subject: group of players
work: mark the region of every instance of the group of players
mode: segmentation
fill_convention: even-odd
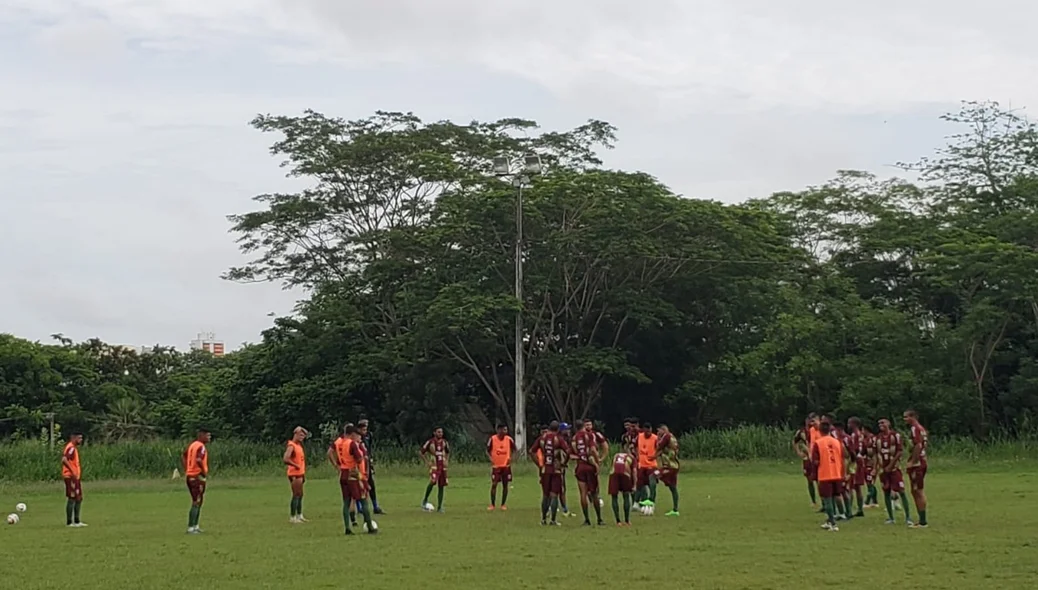
[[[906,410],[903,415],[904,424],[908,427],[910,448],[907,467],[911,492],[919,519],[913,523],[906,494],[902,463],[905,446],[903,439],[887,418],[878,421],[878,434],[856,417],[848,418],[845,430],[829,414],[808,416],[803,427],[794,434],[793,449],[803,461],[803,471],[813,507],[818,508],[815,486],[822,503],[820,510],[828,516],[821,528],[838,532],[837,521],[863,517],[865,509],[879,507],[876,485],[877,478],[883,491],[888,524],[895,524],[894,510],[903,508],[907,525],[912,528],[927,528],[927,503],[924,485],[927,469],[928,434],[914,410]],[[853,500],[857,500],[857,511],[853,511]]]

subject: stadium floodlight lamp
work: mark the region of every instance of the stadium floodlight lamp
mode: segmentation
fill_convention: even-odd
[[[540,157],[534,153],[524,156],[524,173],[528,175],[538,175],[542,173],[543,167]]]
[[[495,176],[503,177],[504,176],[509,176],[511,172],[509,158],[502,156],[493,158],[493,172]]]

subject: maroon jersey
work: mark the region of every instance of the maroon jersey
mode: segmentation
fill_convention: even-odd
[[[621,440],[625,452],[633,457],[637,458],[637,449],[638,451],[637,438],[640,433],[636,430],[629,430],[623,434]]]
[[[890,472],[900,470],[900,461],[903,450],[903,444],[900,434],[894,431],[890,431],[886,433],[881,433],[876,436],[876,444],[881,468],[885,472]]]
[[[927,431],[922,425],[917,423],[910,428],[910,435],[913,445],[913,452],[918,448],[918,458],[920,462],[926,462],[926,451],[928,444],[928,435]]]
[[[561,473],[565,466],[565,457],[568,456],[569,447],[565,440],[559,433],[549,432],[541,436],[533,447],[540,449],[543,455],[542,473],[547,474]]]
[[[597,458],[599,449],[601,444],[605,439],[601,434],[593,431],[579,430],[573,437],[571,446],[574,457],[581,463],[592,465],[596,464],[593,458]]]
[[[865,457],[865,444],[863,435],[859,430],[858,432],[854,432],[848,435],[846,444],[851,454],[852,459],[860,459]]]
[[[806,428],[800,428],[795,433],[793,439],[793,443],[796,448],[802,449],[806,452],[810,446],[810,434]]]
[[[866,457],[871,458],[876,455],[876,435],[862,431],[861,435],[862,439],[862,443]]]
[[[633,478],[633,468],[635,460],[634,456],[628,453],[619,453],[614,457],[612,474],[616,475],[620,475]]]
[[[435,467],[440,470],[445,469],[447,457],[450,452],[449,444],[445,438],[440,438],[432,437],[422,447],[423,453],[432,455],[435,459]]]

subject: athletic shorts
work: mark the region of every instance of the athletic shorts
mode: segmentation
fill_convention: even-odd
[[[634,482],[631,477],[621,474],[614,473],[609,475],[608,486],[608,492],[610,496],[615,496],[621,493],[630,493],[634,491]]]
[[[884,492],[893,492],[897,493],[905,491],[905,486],[902,473],[900,469],[890,472],[884,472],[880,473],[880,481]]]
[[[868,469],[865,460],[859,457],[856,461],[856,470],[852,477],[852,485],[855,487],[859,487],[865,485],[866,483]]]
[[[809,459],[802,461],[802,470],[803,474],[808,480],[813,481],[817,481],[817,468],[813,461]]]
[[[578,483],[585,483],[588,494],[598,494],[600,485],[598,469],[592,465],[584,464],[578,464],[575,469],[574,474]]]
[[[429,483],[442,488],[448,486],[448,477],[446,468],[433,468],[430,472],[430,478]]]
[[[832,481],[818,481],[818,487],[819,495],[823,498],[829,498],[838,497],[842,495],[844,491],[843,481],[834,480]]]
[[[664,468],[659,471],[659,481],[668,487],[677,487],[678,475],[679,471],[676,469],[672,469]]]
[[[544,473],[540,475],[540,480],[543,496],[553,495],[560,495],[563,491],[563,475],[560,473]]]
[[[924,460],[920,465],[907,468],[908,476],[913,490],[923,490],[924,488],[925,477],[927,472],[927,465]]]
[[[64,478],[65,489],[66,493],[66,498],[75,501],[82,501],[83,495],[81,481],[79,478]]]
[[[367,495],[366,483],[362,480],[347,478],[346,479],[340,478],[340,485],[342,497],[344,501],[354,501],[366,499]]]
[[[206,481],[196,477],[188,477],[186,480],[187,487],[191,496],[192,503],[198,505],[202,505],[204,501],[204,497],[206,489]]]
[[[492,467],[491,480],[494,483],[510,483],[512,480],[512,474],[511,467],[505,466],[507,467]]]
[[[639,467],[637,470],[637,475],[638,485],[642,487],[650,485],[649,484],[650,477],[654,477],[658,479],[660,473],[658,468],[653,467],[645,468]]]

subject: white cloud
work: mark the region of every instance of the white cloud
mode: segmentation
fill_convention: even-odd
[[[257,112],[294,113],[308,107],[347,117],[362,117],[379,108],[413,110],[425,118],[535,117],[550,126],[572,126],[591,116],[620,125],[621,147],[609,155],[609,165],[648,170],[684,194],[732,200],[822,181],[838,168],[870,167],[922,155],[940,139],[935,115],[962,99],[994,99],[1038,106],[1038,47],[1030,42],[1038,5],[1017,0],[990,0],[981,12],[964,0],[849,3],[814,0],[564,0],[556,3],[509,0],[2,0],[0,13],[0,250],[20,253],[0,259],[0,275],[15,277],[0,293],[0,328],[39,338],[59,330],[75,337],[95,336],[131,344],[187,342],[199,328],[217,329],[231,344],[256,337],[271,310],[286,311],[293,297],[272,288],[231,286],[217,278],[222,269],[241,262],[223,216],[250,208],[249,196],[287,186],[261,135],[244,125]]]

